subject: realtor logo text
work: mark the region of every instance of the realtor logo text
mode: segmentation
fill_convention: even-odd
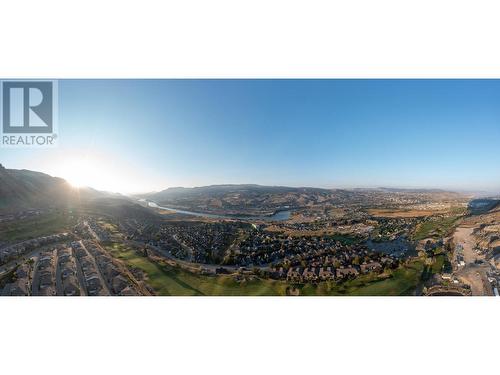
[[[1,112],[2,130],[1,145],[5,147],[38,147],[55,146],[57,141],[57,81],[47,81],[5,80],[1,82]]]

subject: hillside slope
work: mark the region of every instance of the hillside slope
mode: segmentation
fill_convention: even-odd
[[[21,170],[7,169],[0,165],[0,210],[13,210],[65,205],[72,205],[79,202],[95,198],[105,194],[89,188],[81,189],[76,189],[72,187],[64,179],[53,177],[43,173],[26,170]]]

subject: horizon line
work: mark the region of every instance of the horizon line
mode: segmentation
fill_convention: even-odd
[[[354,190],[358,189],[375,190],[389,189],[404,190],[437,190],[445,192],[466,193],[475,193],[500,194],[500,187],[491,189],[485,188],[469,188],[449,187],[425,185],[409,185],[381,184],[376,186],[364,185],[355,185],[341,184],[333,186],[317,185],[299,185],[251,183],[215,183],[189,186],[185,185],[168,186],[160,189],[141,190],[130,192],[114,191],[103,189],[99,189],[89,185],[80,186],[79,188],[89,188],[100,191],[111,193],[118,193],[124,195],[135,195],[156,193],[170,189],[192,189],[208,187],[227,186],[248,186],[271,187],[293,188],[302,189],[345,190]],[[8,168],[0,162],[0,166],[7,170],[23,170],[45,174],[54,178],[60,178],[71,184],[68,179],[62,176],[58,176],[46,172],[23,168],[18,169],[14,168]]]

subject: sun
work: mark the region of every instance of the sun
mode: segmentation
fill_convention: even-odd
[[[118,177],[114,170],[108,161],[94,156],[83,156],[81,157],[69,157],[59,163],[58,176],[64,178],[72,187],[79,188],[90,187],[99,190],[113,191],[114,192],[120,191],[120,185]]]
[[[87,154],[83,155],[75,154],[67,154],[58,160],[54,160],[53,168],[51,170],[52,175],[65,179],[72,187],[80,189],[87,187],[102,191],[117,193],[127,194],[140,191],[146,191],[142,185],[143,176],[135,172],[134,168],[130,166],[130,163],[125,163],[119,158],[115,158],[109,155],[101,154]]]
[[[98,170],[92,166],[90,160],[81,158],[63,163],[65,164],[61,173],[68,183],[74,187],[79,188],[95,185],[96,181],[96,177]]]

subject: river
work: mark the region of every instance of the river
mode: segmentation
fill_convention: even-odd
[[[154,202],[146,201],[149,207],[163,209],[172,211],[178,213],[195,216],[202,217],[214,218],[219,219],[233,219],[251,221],[284,221],[289,219],[291,214],[291,210],[282,210],[278,211],[271,215],[226,215],[206,213],[183,210],[170,207],[161,206]]]

